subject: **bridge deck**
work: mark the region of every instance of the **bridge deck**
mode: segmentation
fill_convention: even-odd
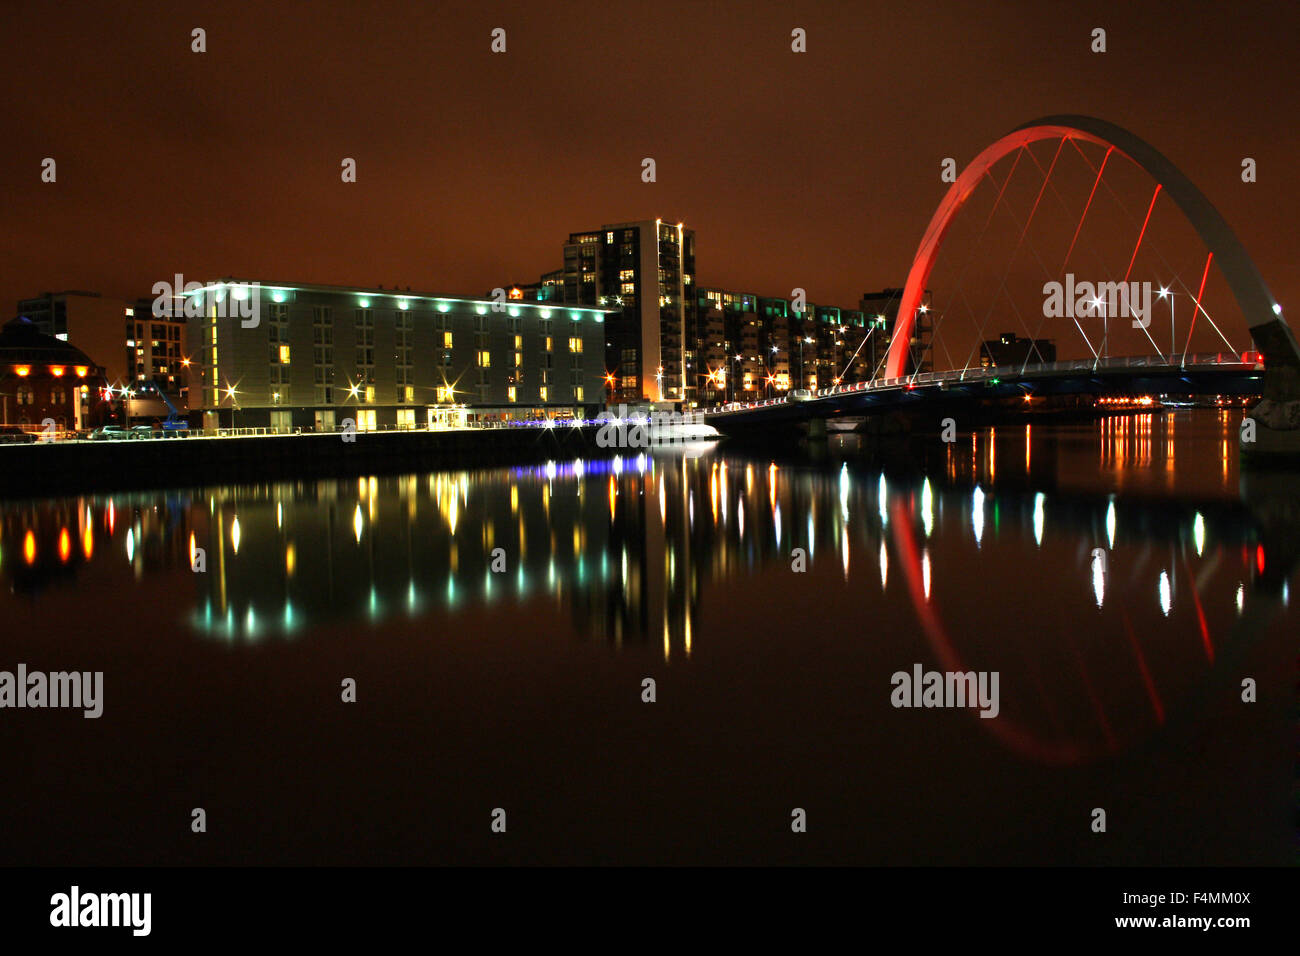
[[[811,392],[807,398],[782,397],[751,402],[735,402],[699,410],[710,421],[746,418],[800,419],[888,410],[908,402],[940,394],[948,398],[1013,397],[1020,394],[1108,393],[1126,382],[1144,392],[1165,388],[1162,394],[1205,394],[1250,392],[1263,381],[1263,360],[1252,354],[1211,353],[1164,356],[1089,359],[925,373],[833,386]]]

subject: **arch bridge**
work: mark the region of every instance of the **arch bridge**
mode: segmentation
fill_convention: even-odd
[[[777,399],[716,406],[702,410],[708,422],[725,432],[750,426],[895,410],[930,401],[973,401],[1067,394],[1156,394],[1190,396],[1213,394],[1260,394],[1276,403],[1300,401],[1300,348],[1277,303],[1242,244],[1208,198],[1167,158],[1133,133],[1097,118],[1058,114],[1026,123],[991,144],[963,169],[934,212],[919,245],[902,292],[886,358],[868,381],[805,392],[796,389]],[[1115,357],[1088,345],[1093,357],[1069,362],[1045,362],[933,372],[910,371],[917,343],[915,336],[933,266],[954,221],[978,186],[991,177],[993,165],[1040,142],[1059,141],[1020,236],[1022,242],[1066,144],[1086,158],[1078,144],[1093,144],[1106,150],[1066,256],[1067,264],[1109,161],[1115,153],[1128,158],[1157,183],[1128,268],[1131,273],[1161,191],[1171,198],[1201,240],[1207,253],[1188,331],[1188,345],[1198,319],[1213,323],[1202,302],[1212,263],[1217,265],[1248,325],[1254,348],[1236,352],[1215,324],[1229,350],[1213,354],[1163,353]],[[998,189],[999,203],[1015,166]]]

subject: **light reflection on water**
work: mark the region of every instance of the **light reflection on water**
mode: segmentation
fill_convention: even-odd
[[[1169,700],[1189,696],[1213,667],[1218,646],[1247,612],[1270,560],[1259,523],[1238,493],[1233,412],[1115,417],[1087,427],[999,426],[940,443],[917,438],[899,462],[855,439],[834,441],[824,460],[758,457],[727,448],[458,472],[72,498],[3,504],[0,571],[17,601],[36,602],[58,620],[69,588],[129,572],[137,595],[121,590],[122,608],[105,610],[110,621],[143,594],[170,607],[189,638],[248,648],[276,641],[306,641],[342,626],[383,629],[396,619],[422,621],[435,636],[468,610],[507,605],[563,621],[585,642],[685,662],[728,623],[727,602],[762,599],[771,605],[775,636],[794,641],[807,608],[842,590],[854,594],[862,617],[841,622],[846,640],[900,633],[926,635],[933,665],[1001,670],[1005,687],[1033,688],[1013,698],[989,728],[1005,745],[1043,762],[1074,762],[1123,748],[1166,721]],[[790,571],[782,590],[747,595],[748,580],[775,569]],[[1289,570],[1267,589],[1289,614]]]

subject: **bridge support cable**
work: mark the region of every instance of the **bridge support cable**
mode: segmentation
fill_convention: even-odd
[[[1190,288],[1183,280],[1181,274],[1170,263],[1157,246],[1155,251],[1162,264],[1173,276],[1172,282],[1181,288],[1191,298],[1193,293]],[[1105,186],[1121,210],[1132,224],[1137,225],[1137,219],[1124,201],[1107,182]],[[1207,310],[1202,307],[1199,311],[1204,314],[1218,335],[1225,343],[1230,351],[1236,351],[1235,346],[1229,341],[1209,315]],[[1088,164],[1092,168],[1092,162],[1083,151],[1071,140],[1072,144]],[[1190,345],[1190,336],[1187,347],[1183,350],[1185,354]]]
[[[1187,342],[1183,351],[1183,367],[1185,367],[1186,355],[1187,350],[1190,346],[1190,341],[1195,325],[1197,314],[1201,309],[1201,301],[1207,281],[1211,263],[1213,258],[1213,252],[1210,252],[1207,257],[1195,303],[1193,314],[1189,327]]]
[[[1105,155],[1099,168],[1093,166],[1089,161],[1088,165],[1090,169],[1096,169],[1097,175],[1095,180],[1083,213],[1081,216],[1062,267],[1062,273],[1060,279],[1064,277],[1065,269],[1068,264],[1069,258],[1076,242],[1099,183],[1101,182],[1106,163],[1110,154],[1115,148],[1113,145],[1109,146]],[[1095,360],[1099,362],[1105,350],[1106,335],[1105,330],[1103,334],[1103,342],[1100,350],[1093,348],[1090,341],[1079,322],[1075,320],[1076,327],[1078,328]],[[1111,274],[1103,258],[1094,248],[1093,253],[1097,260],[1102,274]],[[1065,211],[1069,213],[1069,205],[1053,184],[1051,188]],[[1039,322],[1037,330],[1031,334],[1031,341],[1041,334],[1043,324],[1047,321],[1045,318]],[[1147,335],[1148,339],[1151,343],[1155,354],[1160,355],[1158,347],[1148,332]],[[1067,136],[1074,148],[1083,155],[1082,151],[1072,137]],[[1038,167],[1041,172],[1043,168],[1038,162],[1031,152],[1031,158]],[[1049,280],[1057,278],[1048,273]],[[1028,355],[1025,364],[1028,365]],[[1045,266],[1043,266],[1045,272],[1047,271]],[[1159,186],[1157,186],[1157,193],[1159,190]],[[1131,269],[1132,261],[1129,267]],[[1147,213],[1149,218],[1150,212]],[[1139,246],[1141,241],[1139,238]],[[1136,257],[1136,249],[1134,255]]]
[[[1123,279],[1123,284],[1126,289],[1130,276],[1154,210],[1155,205],[1162,188],[1161,184],[1157,183],[1150,202],[1131,257]],[[1160,350],[1150,333],[1148,327],[1150,323],[1149,318],[1146,326],[1139,326],[1151,343],[1156,354],[1160,355]]]
[[[1006,187],[1013,176],[1017,166],[1023,153],[1027,147],[1022,145],[1017,151],[1010,170],[998,193],[993,206],[990,211],[981,234],[989,227],[1000,203]],[[997,185],[993,178],[990,171],[986,169],[984,174]]]
[[[1045,177],[1029,214],[1022,225],[1020,238],[1012,252],[1000,282],[998,290],[985,315],[984,320],[980,321],[975,344],[968,355],[964,368],[969,368],[971,360],[979,349],[989,317],[1005,289],[1005,285],[1016,255],[1021,246],[1044,193],[1050,182],[1050,176],[1055,167],[1067,137],[1062,137],[1049,167],[1044,169],[1027,145],[1020,148],[1029,153],[1030,158]],[[1039,254],[1037,249],[1031,242],[1030,249],[1043,272],[1050,282],[1054,277]],[[1029,336],[1032,343],[1035,336],[1008,296],[1021,327]],[[1052,185],[1053,192],[1063,204],[1064,200]],[[1018,219],[1008,206],[1008,212],[1019,225]],[[1036,345],[1031,347],[1034,352],[1038,351]],[[1039,358],[1041,362],[1044,358],[1039,352]],[[1095,353],[1089,342],[1089,349]],[[1041,333],[1041,321],[1038,329]]]
[[[1060,271],[1063,276],[1068,268],[1069,260],[1082,229],[1083,225],[1103,176],[1106,164],[1115,147],[1109,146],[1098,171],[1082,214],[1080,218],[1068,249]],[[1071,143],[1081,152],[1076,144]]]
[[[1210,261],[1214,258],[1212,252],[1208,254],[1207,261],[1200,288],[1196,297],[1193,313],[1192,327],[1198,314],[1204,314],[1207,321],[1225,344],[1229,351],[1235,354],[1236,349],[1212,318],[1207,310],[1202,304],[1203,293],[1208,275]],[[1190,344],[1191,328],[1186,345],[1183,351],[1185,364],[1185,356]]]
[[[1161,190],[1161,184],[1157,183],[1154,191],[1134,249],[1123,279],[1124,284],[1128,282],[1135,261],[1142,244],[1144,236],[1149,224],[1156,202]]]
[[[861,350],[874,334],[877,326],[873,324],[871,328],[859,344],[838,377],[841,381],[845,376]]]
[[[1005,191],[1013,176],[1025,147],[1021,147],[1017,152],[1006,177],[1000,186],[990,169],[984,170],[984,176],[998,189],[994,204],[970,251],[967,255],[955,282],[955,290],[952,296],[954,300],[959,296],[965,301],[967,309],[975,320],[974,311],[964,293],[964,282],[977,253],[983,248],[984,241],[995,214],[1001,203]],[[947,315],[947,309],[938,312],[935,318],[931,336],[931,348],[938,339],[940,330]],[[952,362],[950,353],[948,361]]]
[[[1107,151],[1099,167],[1095,167],[1087,158],[1080,147],[1074,141],[1073,137],[1069,137],[1072,144],[1084,159],[1090,169],[1095,169],[1097,174],[1084,211],[1071,243],[1070,249],[1071,253],[1080,230],[1098,186],[1102,181],[1102,177],[1108,158],[1115,148],[1113,145],[1108,146]],[[1124,278],[1126,284],[1134,264],[1153,210],[1156,198],[1163,187],[1158,182],[1156,188],[1140,231],[1138,239]],[[1104,326],[1103,343],[1100,351],[1093,350],[1089,341],[1088,345],[1096,360],[1100,361],[1105,352],[1105,346],[1108,339],[1108,322],[1103,318]],[[1158,356],[1162,354],[1159,347],[1149,332],[1146,327],[1139,326],[1150,343],[1154,354]],[[1098,263],[1103,274],[1111,274],[1100,254],[1094,250]],[[1064,199],[1053,185],[1053,191],[1058,196],[1064,208],[1068,209]],[[1068,252],[1062,270],[1063,275],[1065,267],[1068,263],[1070,252]],[[1133,218],[1121,202],[1121,207],[1128,217]],[[1083,330],[1076,320],[1076,326]],[[1107,182],[1108,191],[1111,188]],[[1041,322],[1038,330],[1041,332]],[[1114,191],[1110,190],[1113,196]]]
[[[1077,318],[1074,321],[1074,322],[1094,358],[1094,369],[1096,366],[1096,361],[1098,361],[1100,357],[1098,351],[1092,347],[1091,343],[1087,335],[1084,331]]]

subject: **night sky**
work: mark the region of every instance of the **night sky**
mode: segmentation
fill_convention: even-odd
[[[961,166],[1000,135],[1033,118],[1056,113],[1087,113],[1129,128],[1165,153],[1207,193],[1246,245],[1280,303],[1300,306],[1295,231],[1300,131],[1295,124],[1297,5],[1161,3],[1058,4],[560,3],[212,3],[103,8],[90,4],[7,4],[3,34],[4,112],[1,303],[47,290],[81,288],[132,299],[177,271],[201,281],[226,276],[473,294],[560,267],[566,234],[608,222],[663,216],[697,230],[699,282],[773,295],[804,286],[811,300],[853,306],[864,290],[902,284],[924,227],[944,191],[939,162],[950,155]],[[339,181],[344,156],[358,160],[358,183]],[[505,27],[509,52],[490,53],[490,32]],[[1241,182],[1242,157],[1258,160],[1258,183]],[[41,160],[56,158],[58,183],[40,182]],[[1106,28],[1108,52],[1090,52],[1090,31]],[[207,53],[190,52],[192,28],[207,30]],[[808,53],[790,52],[794,27],[807,30]],[[641,159],[656,159],[658,182],[641,182]]]

